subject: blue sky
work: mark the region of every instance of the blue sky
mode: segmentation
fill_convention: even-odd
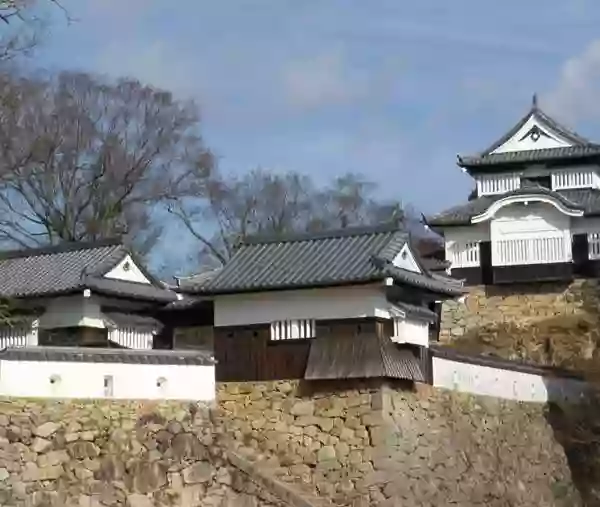
[[[471,184],[455,165],[456,154],[481,150],[506,131],[528,109],[533,92],[539,93],[541,106],[586,136],[600,140],[600,27],[600,3],[589,0],[543,0],[488,2],[472,0],[404,2],[381,0],[364,2],[301,0],[177,0],[64,0],[75,22],[67,26],[59,14],[46,42],[35,58],[35,64],[53,69],[70,68],[134,77],[169,89],[183,97],[194,97],[203,109],[205,142],[219,155],[224,170],[245,171],[257,166],[306,172],[321,181],[346,171],[357,171],[382,184],[385,197],[398,197],[429,214],[465,200]]]

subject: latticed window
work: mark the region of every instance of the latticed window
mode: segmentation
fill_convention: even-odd
[[[315,337],[316,333],[316,325],[314,320],[308,319],[300,319],[296,320],[279,321],[271,323],[271,341],[277,341],[290,340],[307,339]]]

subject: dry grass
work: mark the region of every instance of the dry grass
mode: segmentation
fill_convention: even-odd
[[[521,324],[509,323],[498,323],[472,330],[449,345],[461,351],[495,355],[506,359],[526,361],[582,371],[594,370],[596,365],[600,365],[600,330],[598,326],[598,316],[585,312],[572,315],[559,316],[543,320]]]

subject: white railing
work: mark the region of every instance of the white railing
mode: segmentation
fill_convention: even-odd
[[[451,264],[451,268],[475,267],[480,265],[479,248],[479,242],[475,241],[467,242],[453,241],[446,244],[446,258]]]
[[[489,195],[500,194],[518,189],[520,185],[520,180],[519,176],[512,174],[506,175],[491,175],[478,177],[477,182],[477,187],[478,195]]]
[[[570,242],[565,241],[564,235],[560,236],[556,236],[536,238],[500,240],[493,242],[493,256],[492,263],[497,266],[552,263],[571,262],[571,253]]]
[[[588,188],[594,186],[594,173],[590,171],[560,171],[552,174],[552,189],[555,190],[577,188]]]
[[[147,350],[153,348],[153,340],[154,334],[149,330],[137,329],[133,327],[128,327],[126,328],[118,328],[114,329],[109,332],[109,340],[110,340],[126,348],[132,349]]]
[[[23,347],[37,345],[38,333],[37,320],[30,323],[22,323],[12,326],[4,326],[0,327],[0,348],[11,347]]]
[[[592,260],[600,259],[600,233],[588,233],[588,258]]]
[[[271,340],[275,341],[313,338],[316,333],[316,325],[314,320],[306,319],[301,319],[297,320],[281,321],[271,323]]]
[[[1,328],[0,331],[0,348],[11,347],[23,347],[27,346],[27,337],[28,331],[24,329]]]

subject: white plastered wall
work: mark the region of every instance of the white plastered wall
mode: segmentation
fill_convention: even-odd
[[[311,319],[319,320],[375,317],[390,318],[389,307],[383,283],[371,285],[316,289],[305,289],[293,291],[279,291],[219,296],[214,299],[214,322],[216,327],[229,326],[240,326],[290,320]]]
[[[0,361],[0,396],[52,398],[102,398],[125,399],[172,399],[209,401],[215,398],[215,383],[214,366],[101,363],[34,361]],[[105,387],[105,378],[110,378],[110,388]]]

